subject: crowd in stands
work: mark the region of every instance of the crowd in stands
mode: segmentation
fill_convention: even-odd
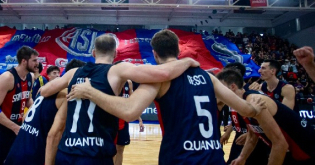
[[[281,67],[281,71],[279,72],[278,77],[280,80],[284,80],[291,84],[295,87],[297,100],[301,103],[305,103],[308,98],[315,100],[315,84],[308,76],[304,68],[297,62],[293,52],[298,47],[293,44],[290,44],[287,39],[282,39],[278,37],[266,34],[260,34],[253,32],[250,34],[243,34],[239,32],[235,35],[233,31],[228,31],[224,36],[237,45],[240,50],[244,53],[252,55],[252,59],[260,66],[263,61],[267,59],[272,59],[276,60],[280,63]],[[211,34],[221,35],[223,36],[222,32],[217,30],[213,30]]]

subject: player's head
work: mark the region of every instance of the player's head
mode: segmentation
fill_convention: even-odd
[[[39,62],[37,68],[35,68],[34,73],[36,73],[40,74],[42,72],[43,68],[43,66],[41,62]]]
[[[46,72],[49,79],[49,81],[50,81],[58,77],[60,77],[60,71],[59,67],[55,66],[50,66],[47,70]]]
[[[230,69],[224,69],[223,71],[217,74],[217,78],[227,87],[233,91],[235,91],[237,89],[242,89],[243,87],[243,78],[241,74],[237,71]]]
[[[169,30],[161,30],[154,35],[151,41],[151,45],[153,49],[153,53],[156,61],[157,63],[161,63],[160,59],[161,60],[163,61],[166,60],[168,58],[173,57],[177,58],[177,57],[179,54],[179,40],[176,34],[173,32]]]
[[[22,46],[17,52],[16,58],[17,57],[18,64],[24,67],[25,67],[26,70],[30,72],[34,72],[38,65],[38,63],[37,58],[39,54],[36,50],[31,48],[31,47],[26,46]]]
[[[72,69],[74,68],[81,67],[85,65],[86,65],[86,63],[80,60],[76,59],[72,59],[69,63],[68,62],[65,68],[65,72],[67,72]]]
[[[230,63],[225,66],[224,69],[234,69],[240,73],[241,73],[242,76],[244,76],[246,72],[246,68],[245,67],[242,63],[238,62],[233,62],[235,63]]]
[[[279,62],[275,60],[266,60],[261,64],[261,68],[257,71],[261,74],[261,79],[263,80],[267,80],[273,77],[276,77],[278,73],[279,72],[281,67]]]
[[[116,55],[116,46],[117,44],[113,34],[107,33],[108,34],[104,34],[96,38],[95,43],[95,49],[93,51],[93,56],[97,58],[98,57],[102,57],[109,56],[113,58],[111,59],[114,59]]]

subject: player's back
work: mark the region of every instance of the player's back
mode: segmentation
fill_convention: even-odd
[[[31,108],[26,115],[27,115],[22,125],[18,135],[15,140],[6,159],[5,164],[11,165],[20,164],[28,165],[41,164],[45,164],[45,155],[46,141],[48,133],[53,123],[56,114],[58,110],[55,103],[58,93],[45,99],[43,96],[38,96]]]
[[[76,99],[74,100],[68,101],[68,111],[65,131],[59,144],[59,150],[65,153],[78,156],[97,157],[113,157],[116,153],[116,149],[114,144],[114,140],[118,130],[118,119],[112,115],[109,114],[103,110],[94,103],[89,100]],[[83,83],[85,82],[85,78],[89,78],[92,86],[97,89],[110,95],[114,95],[107,78],[108,71],[112,65],[106,64],[99,64],[87,63],[87,65],[77,70],[68,86],[68,91],[70,92],[72,85]]]
[[[223,153],[219,138],[217,123],[217,107],[215,95],[212,82],[208,73],[199,68],[189,68],[179,77],[171,81],[171,85],[165,95],[155,101],[158,110],[159,118],[163,134],[159,157],[159,164],[163,165],[166,164],[210,164],[217,165],[224,164]]]
[[[276,122],[280,128],[286,140],[289,145],[289,150],[292,156],[295,160],[302,161],[307,160],[311,158],[314,160],[315,156],[315,141],[314,143],[315,133],[313,123],[301,117],[296,113],[286,106],[279,101],[273,100],[276,104],[277,110],[273,117]],[[270,140],[264,135],[263,130],[259,127],[259,123],[254,119],[250,119],[245,121],[250,121],[250,128],[255,125],[256,129],[254,130],[260,130],[263,132],[261,133],[253,131],[259,136],[267,143],[271,144]],[[257,91],[248,90],[244,93],[243,98],[246,99],[248,95],[253,94],[263,94]]]

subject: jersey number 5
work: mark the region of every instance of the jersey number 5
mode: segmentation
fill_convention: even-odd
[[[198,116],[204,116],[208,118],[208,124],[209,130],[205,130],[205,127],[203,123],[199,123],[199,128],[201,135],[205,138],[209,138],[213,135],[213,131],[212,116],[209,110],[203,109],[201,107],[201,103],[205,103],[210,102],[209,97],[207,96],[194,96],[194,100]]]
[[[81,109],[82,101],[82,99],[76,99],[76,104],[75,111],[73,115],[73,121],[72,126],[70,132],[75,133],[77,130],[77,123],[79,118],[79,114]],[[88,127],[88,132],[93,132],[94,128],[92,123],[93,119],[93,115],[95,110],[96,104],[90,101],[88,102],[90,103],[88,109],[87,114],[90,120],[89,129]]]

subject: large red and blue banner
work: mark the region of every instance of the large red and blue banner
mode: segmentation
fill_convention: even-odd
[[[42,31],[43,30],[17,30],[6,27],[0,27],[0,73],[1,73],[17,65],[16,52],[21,46],[26,45],[36,49],[39,53],[39,61],[43,62],[44,66],[55,65],[59,67],[65,67],[68,61],[74,58],[84,61],[89,61],[93,62],[92,51],[94,47],[94,40],[105,32],[92,29],[73,28],[69,29],[58,29]],[[202,68],[206,70],[218,71],[228,63],[233,62],[241,62],[245,65],[247,70],[245,78],[254,76],[259,77],[258,71],[259,67],[251,60],[251,56],[246,54],[242,54],[235,44],[231,43],[225,37],[213,35],[207,36],[203,36],[199,34],[174,29],[170,29],[178,35],[179,39],[180,51],[179,58],[190,57],[200,62]],[[112,33],[118,43],[117,50],[117,56],[114,61],[123,60],[128,61],[133,63],[148,64],[156,65],[156,63],[154,59],[150,42],[153,36],[158,30],[136,29],[138,30],[129,30],[121,32]]]

